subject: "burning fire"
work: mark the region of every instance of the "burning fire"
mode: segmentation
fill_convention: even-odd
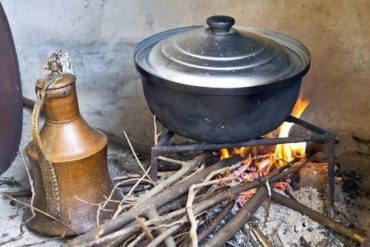
[[[227,158],[233,155],[239,155],[245,157],[252,155],[262,155],[270,152],[271,154],[274,153],[267,161],[260,162],[263,164],[258,165],[259,170],[265,170],[267,173],[273,165],[280,166],[284,164],[284,162],[288,162],[292,160],[297,157],[302,159],[305,155],[306,143],[302,142],[303,143],[296,143],[280,144],[276,145],[275,151],[269,150],[265,147],[247,147],[235,148],[231,150],[225,148],[220,150],[220,155],[221,159]],[[300,117],[308,105],[310,101],[301,97],[299,97],[292,111],[291,115],[295,117]],[[278,128],[279,132],[278,137],[282,138],[284,137],[288,137],[290,130],[294,123],[285,122]],[[272,137],[274,134],[270,133],[265,136],[268,137]]]
[[[276,146],[275,153],[275,158],[280,166],[285,162],[293,161],[292,160],[297,157],[300,158],[305,158],[306,142],[297,143],[279,144]],[[292,111],[291,115],[297,118],[301,116],[308,105],[309,101],[300,97],[296,103]],[[293,125],[293,123],[288,122],[284,122],[279,128],[279,137],[281,138],[290,136],[289,135],[290,130]]]
[[[229,149],[221,149],[220,152],[221,159],[224,159],[234,155],[238,155],[243,157],[242,165],[236,170],[233,171],[233,175],[237,177],[237,181],[233,181],[228,184],[229,186],[242,181],[252,181],[260,177],[268,174],[273,167],[278,167],[282,166],[287,162],[291,161],[295,158],[304,158],[305,156],[306,142],[298,143],[279,144],[274,147],[245,147]],[[300,117],[310,102],[300,96],[290,114],[295,117]],[[278,129],[278,137],[281,138],[288,137],[293,124],[294,123],[284,122]],[[240,194],[237,201],[240,205],[244,205],[253,195],[256,191],[256,189],[251,189]],[[291,190],[289,179],[288,180],[275,183],[273,187],[282,190]],[[265,136],[267,138],[271,138],[276,136],[276,134],[270,133]]]

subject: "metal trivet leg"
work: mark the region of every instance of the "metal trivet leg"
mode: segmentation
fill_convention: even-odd
[[[157,181],[157,176],[159,163],[158,162],[158,157],[163,154],[163,146],[167,145],[170,140],[174,135],[175,134],[171,131],[167,131],[165,135],[159,140],[157,144],[152,147],[151,152],[151,163],[150,174],[151,178],[155,181]]]

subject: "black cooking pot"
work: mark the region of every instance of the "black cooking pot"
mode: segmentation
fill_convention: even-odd
[[[135,53],[135,61],[137,70],[141,73],[145,97],[152,112],[165,127],[180,135],[196,140],[212,143],[233,142],[243,141],[259,137],[277,128],[289,115],[298,96],[302,78],[308,72],[310,61],[310,55],[308,50],[299,42],[282,34],[254,28],[233,28],[234,18],[226,16],[213,16],[207,19],[208,26],[200,26],[188,27],[166,31],[150,37],[141,42],[137,47]]]
[[[22,94],[20,76],[16,52],[10,28],[4,11],[0,2],[0,174],[7,170],[15,158],[19,149],[22,131],[22,120],[23,116],[22,109]]]

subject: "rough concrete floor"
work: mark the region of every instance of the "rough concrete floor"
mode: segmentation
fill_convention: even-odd
[[[25,227],[23,227],[24,233],[20,235],[20,227],[23,221],[23,216],[24,208],[12,203],[7,199],[1,196],[0,199],[0,246],[28,246],[31,244],[34,246],[59,246],[63,242],[60,240],[51,240],[48,238],[40,236],[31,232]],[[16,159],[8,170],[0,176],[1,181],[8,178],[13,178],[21,184],[18,186],[0,186],[0,192],[9,191],[17,191],[21,189],[28,189],[29,185],[26,171],[21,154],[19,151]],[[20,146],[20,150],[23,150],[31,139],[30,116],[30,110],[24,110],[23,127],[22,139]]]

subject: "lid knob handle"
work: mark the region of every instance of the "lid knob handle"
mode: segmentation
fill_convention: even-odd
[[[208,18],[207,19],[207,24],[210,28],[213,33],[226,33],[230,32],[231,27],[234,25],[235,21],[236,20],[232,17],[223,15],[216,15]]]
[[[57,51],[57,52],[52,53],[49,58],[47,62],[43,65],[44,69],[49,70],[50,70],[52,75],[56,75],[60,73],[62,71],[62,67],[60,59],[61,57],[61,51]]]

